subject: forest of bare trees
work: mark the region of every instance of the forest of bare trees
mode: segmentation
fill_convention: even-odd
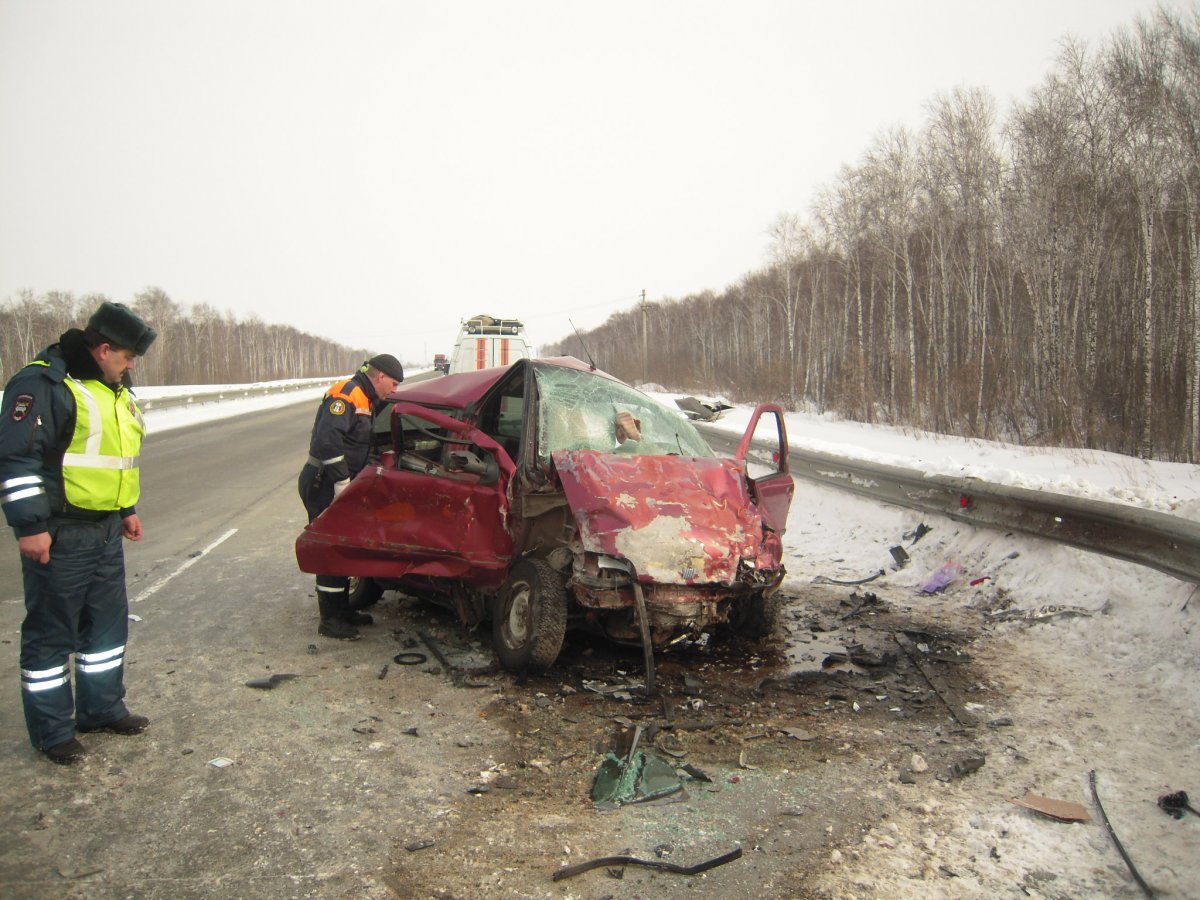
[[[769,260],[724,290],[646,304],[613,315],[598,329],[541,349],[587,358],[630,382],[653,381],[677,389],[723,392],[735,400],[774,399],[793,409],[828,410],[859,420],[1026,443],[1086,447],[1175,461],[1200,463],[1200,5],[1184,13],[1161,8],[1095,48],[1065,40],[1057,62],[1041,84],[999,121],[994,99],[982,89],[958,89],[932,99],[920,134],[897,126],[883,133],[815,197],[808,215],[782,214],[769,229]],[[127,301],[161,332],[155,351],[138,364],[142,384],[224,383],[345,373],[361,362],[364,352],[255,318],[241,322],[206,305],[183,308],[156,287]],[[0,368],[5,379],[66,328],[83,322],[103,297],[26,291],[0,305]]]
[[[920,135],[898,127],[885,133],[814,200],[810,216],[781,215],[771,228],[769,263],[723,291],[671,299],[618,313],[594,331],[544,350],[593,357],[598,365],[630,381],[650,380],[680,389],[720,390],[736,400],[770,399],[849,417],[972,436],[1103,449],[1168,460],[1200,462],[1200,15],[1195,6],[1184,15],[1161,8],[1095,49],[1068,41],[1045,81],[999,123],[993,99],[983,90],[958,90],[933,99]]]
[[[28,290],[0,305],[0,366],[4,381],[69,328],[82,326],[104,299],[126,303],[156,328],[159,335],[151,352],[137,362],[135,383],[161,385],[243,383],[318,376],[337,376],[354,370],[366,357],[366,351],[346,347],[283,325],[266,324],[254,317],[244,322],[202,303],[185,309],[159,288],[150,287],[130,299],[52,291],[38,297]]]

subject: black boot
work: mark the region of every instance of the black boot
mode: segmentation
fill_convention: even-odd
[[[350,608],[345,613],[343,617],[344,621],[351,625],[356,626],[372,625],[374,621],[370,614]]]
[[[320,623],[318,629],[319,635],[340,640],[359,640],[362,636],[353,623],[346,620],[344,615],[348,610],[345,593],[338,595],[318,590],[318,598],[320,617]],[[338,598],[344,602],[338,603]]]
[[[354,641],[363,638],[361,634],[353,624],[337,619],[321,619],[318,629],[319,635],[340,640]]]

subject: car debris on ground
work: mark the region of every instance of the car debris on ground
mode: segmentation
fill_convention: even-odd
[[[1160,808],[1177,819],[1182,819],[1185,810],[1200,817],[1200,811],[1190,805],[1188,793],[1181,790],[1158,797],[1157,803]]]
[[[1011,800],[1015,805],[1028,809],[1053,819],[1065,822],[1090,822],[1093,818],[1081,804],[1047,797],[1031,793],[1027,793],[1023,798]]]
[[[245,686],[258,689],[269,690],[274,688],[285,681],[295,679],[301,676],[293,673],[275,673],[268,677],[258,678],[249,680],[244,683]]]
[[[698,421],[710,422],[719,419],[723,413],[734,407],[719,400],[701,400],[692,396],[675,399],[676,405],[683,411],[688,418]]]
[[[691,866],[684,866],[657,859],[650,860],[624,855],[601,857],[570,866],[563,867],[556,871],[552,877],[555,882],[598,868],[609,868],[617,866],[634,865],[658,869],[677,874],[690,875],[700,874],[742,857],[742,851],[740,847],[719,856]]]

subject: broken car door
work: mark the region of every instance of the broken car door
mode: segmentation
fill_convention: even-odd
[[[392,408],[392,445],[377,465],[363,470],[330,507],[307,527],[296,543],[297,558],[302,571],[391,579],[422,576],[465,579],[479,585],[500,584],[510,564],[514,546],[507,527],[508,508],[507,489],[515,468],[511,457],[494,439],[464,422],[417,404],[400,400]]]
[[[745,460],[747,477],[760,512],[767,524],[780,535],[784,533],[795,485],[791,475],[785,422],[782,409],[774,404],[761,404],[754,410],[735,455],[735,459]]]

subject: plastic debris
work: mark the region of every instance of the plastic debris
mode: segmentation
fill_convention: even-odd
[[[209,761],[208,765],[218,768],[225,768],[234,765],[234,761],[231,759],[223,757],[217,757]]]
[[[861,596],[856,592],[852,592],[849,598],[840,602],[839,606],[849,607],[848,611],[840,614],[839,619],[844,620],[853,617],[865,611],[880,610],[886,607],[884,603],[874,592],[868,591]]]
[[[922,592],[932,594],[942,590],[955,581],[962,572],[961,565],[952,560],[945,563],[935,571],[929,575],[920,588]]]
[[[639,725],[635,730],[629,752],[624,760],[611,752],[607,753],[596,773],[591,794],[594,803],[604,806],[616,806],[665,797],[682,789],[682,783],[673,766],[658,756],[646,754],[637,749],[643,729]]]
[[[814,584],[830,584],[848,586],[854,586],[868,583],[886,574],[885,570],[880,569],[872,574],[858,579],[850,580],[835,579],[820,575],[815,576],[812,580]]]
[[[803,729],[792,727],[785,727],[782,730],[785,735],[790,738],[801,741],[808,741],[815,740],[815,735]]]
[[[725,411],[734,408],[721,399],[701,400],[692,396],[682,398],[676,398],[675,403],[689,419],[700,421],[713,421],[719,418]]]
[[[742,854],[741,848],[737,848],[720,856],[692,866],[683,866],[657,859],[653,860],[645,860],[629,856],[612,856],[598,858],[571,866],[563,867],[556,871],[552,877],[555,882],[597,868],[630,865],[637,865],[659,869],[678,874],[690,875],[699,874],[708,870],[740,858]]]
[[[635,689],[635,686],[628,684],[623,684],[609,685],[599,681],[589,680],[586,680],[581,683],[585,689],[614,699],[627,701],[632,700],[632,695],[630,692]]]
[[[1177,819],[1182,819],[1184,811],[1189,811],[1200,817],[1200,812],[1190,805],[1188,794],[1183,790],[1158,797],[1157,803],[1160,808]]]
[[[1008,609],[988,614],[989,621],[1015,621],[1019,620],[1034,623],[1048,620],[1059,617],[1091,616],[1095,611],[1081,606],[1057,605],[1045,605],[1032,610],[1014,609]]]
[[[1071,822],[1086,822],[1091,821],[1091,816],[1083,806],[1077,803],[1050,798],[1034,794],[1028,793],[1024,798],[1011,800],[1014,804],[1060,821]]]
[[[963,754],[949,766],[945,780],[955,780],[966,776],[982,768],[986,760],[986,754],[973,752]]]
[[[933,529],[923,523],[920,523],[913,531],[904,533],[902,537],[906,539],[911,538],[910,546],[914,545],[923,537]]]
[[[296,674],[292,673],[275,673],[268,677],[264,678],[251,679],[243,684],[248,687],[267,690],[272,689],[284,681],[294,679],[300,677]]]

